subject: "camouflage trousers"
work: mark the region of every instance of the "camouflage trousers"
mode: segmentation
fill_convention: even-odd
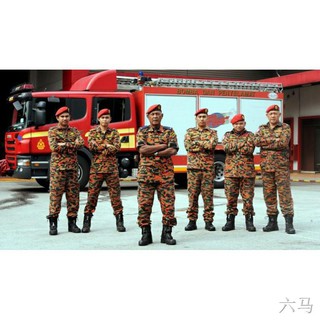
[[[151,218],[150,220],[154,199],[154,195],[156,190],[157,192],[158,199],[160,203],[162,214],[162,224],[168,226],[174,226],[178,223],[175,217],[175,192],[174,181],[160,183],[160,182],[151,183],[139,181],[138,190],[138,217],[137,221],[139,226],[142,227],[147,226],[151,224]]]
[[[79,209],[79,194],[80,188],[78,180],[78,174],[77,170],[59,170],[51,168],[50,173],[50,195],[49,216],[55,217],[59,215],[61,210],[61,202],[64,191],[66,193],[67,207],[67,217],[76,217]]]
[[[199,202],[199,196],[201,192],[204,205],[204,210],[203,217],[205,222],[212,222],[214,216],[213,207],[214,177],[214,172],[205,170],[187,170],[188,187],[188,191],[189,205],[187,211],[187,215],[188,219],[194,221],[198,219]]]
[[[238,210],[237,206],[239,193],[240,193],[243,201],[243,208],[242,210],[244,215],[250,214],[255,215],[254,210],[253,203],[255,182],[255,178],[235,177],[225,177],[224,188],[225,186],[225,193],[227,200],[227,207],[226,214],[231,214],[236,215],[238,214]]]
[[[263,190],[264,198],[267,209],[267,215],[276,215],[279,213],[277,205],[277,193],[278,193],[281,211],[283,215],[294,215],[293,205],[293,201],[291,193],[290,180],[290,170],[279,170],[274,172],[268,172],[262,171]]]
[[[90,173],[89,182],[87,203],[84,210],[84,214],[91,214],[95,211],[103,182],[105,181],[107,186],[109,195],[114,213],[115,216],[123,212],[123,208],[121,198],[121,194],[120,181],[118,171],[110,173]]]

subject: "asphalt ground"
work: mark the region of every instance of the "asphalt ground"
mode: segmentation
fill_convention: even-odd
[[[203,204],[200,196],[200,212],[198,222],[198,230],[186,232],[184,228],[187,223],[186,213],[188,202],[187,190],[177,188],[175,205],[178,224],[173,229],[173,235],[177,241],[177,246],[170,246],[159,243],[162,228],[160,206],[156,196],[152,215],[152,230],[154,243],[145,247],[140,247],[136,244],[141,237],[141,231],[136,222],[137,218],[137,186],[135,182],[122,182],[122,198],[124,209],[125,224],[127,231],[123,233],[116,232],[115,222],[106,188],[101,191],[97,208],[92,221],[92,231],[87,234],[75,234],[67,232],[66,201],[64,197],[58,224],[59,236],[48,236],[49,225],[46,216],[48,214],[49,194],[33,180],[1,180],[0,185],[0,225],[4,226],[1,236],[0,249],[19,250],[182,250],[314,250],[320,249],[320,239],[319,232],[320,224],[319,209],[320,203],[319,198],[320,184],[314,183],[292,182],[292,190],[295,210],[294,225],[297,231],[295,235],[289,235],[284,232],[285,226],[284,218],[279,214],[279,231],[267,233],[261,231],[267,223],[266,209],[263,199],[261,179],[256,181],[254,204],[256,214],[254,222],[258,232],[246,232],[244,218],[240,209],[236,221],[236,230],[224,233],[221,229],[225,222],[225,212],[226,200],[223,189],[216,189],[214,193],[215,215],[214,225],[218,231],[212,232],[205,230],[202,215]],[[78,225],[82,227],[83,211],[87,197],[87,192],[83,190],[80,194],[80,205]],[[243,200],[239,199],[239,210]]]

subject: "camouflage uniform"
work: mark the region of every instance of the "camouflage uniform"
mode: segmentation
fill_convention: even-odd
[[[48,134],[48,138],[51,151],[50,172],[50,196],[49,217],[57,217],[61,210],[61,202],[63,193],[66,192],[67,206],[67,217],[77,217],[79,206],[79,193],[78,170],[77,150],[84,146],[84,142],[79,132],[76,128],[72,127],[63,128],[59,126],[56,126],[49,129]],[[66,143],[66,145],[61,146],[57,143]]]
[[[118,163],[116,154],[121,148],[119,132],[115,129],[109,128],[103,133],[100,126],[99,126],[90,130],[88,140],[89,148],[93,155],[91,163],[87,203],[84,212],[86,214],[91,214],[95,211],[101,187],[104,181],[106,181],[111,202],[112,207],[114,211],[114,215],[117,216],[123,212],[123,208],[120,196],[121,192],[119,175],[118,170]],[[106,144],[110,145],[107,149]]]
[[[291,130],[289,125],[284,123],[279,123],[271,130],[269,123],[265,125],[261,125],[255,136],[255,145],[261,148],[261,166],[264,198],[267,208],[267,214],[270,216],[274,216],[278,215],[277,200],[277,192],[278,190],[281,211],[284,216],[288,215],[292,216],[294,215],[293,206],[293,202],[290,185],[289,148],[289,144],[291,136]]]
[[[189,220],[194,221],[198,220],[198,199],[201,192],[204,204],[204,212],[203,216],[205,222],[212,222],[214,215],[213,195],[215,174],[214,163],[214,151],[218,142],[217,131],[206,127],[202,130],[195,128],[191,128],[187,130],[184,141],[185,147],[187,151],[187,172],[188,188],[189,206],[187,210],[187,216]]]
[[[138,225],[141,227],[149,226],[151,223],[150,217],[152,210],[155,190],[157,190],[158,198],[160,202],[162,214],[163,215],[162,220],[163,225],[171,227],[176,225],[177,223],[174,210],[175,197],[174,172],[173,162],[171,157],[149,156],[140,155],[140,159],[137,178],[138,182],[138,203],[139,207],[138,216]],[[160,125],[159,129],[154,129],[150,126],[146,126],[139,128],[137,135],[137,146],[138,148],[144,145],[166,144],[172,148],[179,149],[176,134],[172,128]]]
[[[237,205],[239,193],[240,192],[243,202],[243,211],[244,215],[255,215],[253,206],[253,202],[255,181],[255,173],[253,152],[255,148],[254,141],[254,134],[244,129],[243,131],[239,132],[234,130],[225,133],[222,143],[226,154],[226,158],[224,171],[225,183],[225,193],[228,201],[227,206],[226,214],[232,214],[236,216],[238,212]]]

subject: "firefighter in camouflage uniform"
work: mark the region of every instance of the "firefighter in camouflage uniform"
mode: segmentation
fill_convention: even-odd
[[[77,150],[84,146],[84,142],[79,131],[75,128],[69,126],[70,114],[68,107],[64,106],[57,110],[55,115],[58,122],[58,125],[49,129],[48,134],[48,138],[51,151],[50,170],[50,202],[48,220],[49,218],[50,228],[49,235],[58,235],[57,224],[57,220],[61,210],[61,202],[64,191],[66,193],[67,205],[68,229],[69,232],[79,233],[81,231],[76,224],[77,215],[79,207],[79,194],[80,188],[78,180],[78,169]]]
[[[120,182],[118,168],[118,163],[116,155],[121,146],[120,141],[120,136],[117,130],[109,127],[111,121],[110,110],[106,108],[99,111],[98,116],[99,126],[90,130],[88,140],[89,148],[93,155],[91,162],[87,203],[84,210],[84,218],[82,232],[86,233],[90,232],[91,222],[92,217],[97,205],[99,194],[103,183],[105,180],[107,186],[112,206],[116,220],[117,231],[121,232],[125,232],[126,228],[124,227],[123,210],[122,202],[120,197],[121,193]]]
[[[142,237],[139,243],[140,247],[152,243],[151,222],[150,218],[153,204],[155,191],[157,191],[158,198],[160,202],[162,214],[162,222],[163,226],[161,238],[161,243],[165,243],[169,245],[175,245],[176,241],[172,236],[172,227],[177,224],[174,205],[175,201],[174,168],[171,156],[175,155],[179,149],[176,134],[172,128],[160,125],[163,117],[162,109],[160,104],[156,104],[149,107],[146,113],[150,124],[143,127],[139,128],[137,135],[137,146],[139,151],[140,157],[137,180],[138,180],[138,224],[142,230]]]
[[[269,220],[268,225],[262,229],[266,232],[279,230],[277,220],[278,213],[277,198],[278,193],[281,211],[285,219],[285,229],[288,234],[294,234],[295,230],[293,224],[294,209],[293,208],[293,201],[291,193],[290,180],[289,145],[291,134],[291,130],[289,125],[279,121],[281,115],[279,105],[270,105],[266,111],[266,115],[269,120],[267,124],[260,126],[255,136],[255,145],[260,148],[262,177],[264,198],[267,209],[267,213]]]
[[[225,183],[225,194],[227,199],[226,224],[222,228],[223,231],[235,230],[235,218],[238,213],[237,205],[239,193],[240,193],[243,201],[243,214],[245,215],[246,229],[249,231],[257,231],[253,223],[253,217],[255,214],[253,204],[255,180],[255,173],[253,152],[255,148],[254,141],[254,134],[251,132],[245,129],[246,122],[243,114],[237,114],[230,120],[234,130],[225,133],[222,143],[226,154],[226,158],[224,171]]]
[[[198,218],[198,212],[199,206],[198,202],[200,193],[201,193],[204,205],[204,212],[203,216],[205,223],[205,229],[209,231],[215,231],[215,228],[213,224],[214,212],[213,196],[214,190],[214,180],[215,176],[214,159],[214,151],[218,141],[217,132],[207,126],[208,112],[207,108],[199,109],[195,114],[197,127],[188,129],[184,139],[185,147],[187,151],[187,173],[189,205],[187,211],[187,215],[189,222],[185,229],[187,231],[197,230],[196,222]]]

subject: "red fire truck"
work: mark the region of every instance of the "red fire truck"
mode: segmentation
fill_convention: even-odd
[[[87,146],[78,151],[79,169],[79,180],[82,189],[87,185],[89,173],[91,154],[87,147],[88,131],[97,124],[97,114],[101,108],[107,108],[111,110],[112,121],[111,126],[119,131],[121,138],[121,150],[118,155],[120,177],[124,179],[132,179],[136,177],[138,161],[136,145],[136,134],[139,127],[148,123],[145,113],[146,108],[151,105],[157,103],[161,104],[164,115],[163,124],[174,128],[177,135],[180,149],[174,160],[176,179],[177,184],[186,184],[186,166],[187,162],[186,151],[184,147],[184,136],[188,128],[195,126],[194,114],[196,110],[206,107],[209,111],[209,118],[208,125],[217,130],[220,142],[225,132],[231,130],[232,126],[229,122],[233,115],[240,112],[246,115],[247,130],[255,132],[259,125],[266,122],[265,112],[266,106],[277,103],[282,110],[283,106],[282,84],[273,83],[172,78],[150,78],[145,76],[131,77],[121,76],[114,70],[107,70],[84,77],[75,82],[69,91],[36,92],[31,84],[14,87],[7,101],[14,106],[14,110],[12,123],[5,135],[6,160],[8,161],[12,175],[17,178],[27,179],[34,178],[41,186],[48,187],[49,179],[50,150],[47,137],[49,128],[56,125],[55,111],[65,105],[69,107],[72,119],[70,125],[79,128]],[[223,187],[224,181],[223,173],[225,156],[222,145],[218,145],[215,152],[216,174],[215,187]],[[255,161],[259,169],[259,149],[256,148]]]

